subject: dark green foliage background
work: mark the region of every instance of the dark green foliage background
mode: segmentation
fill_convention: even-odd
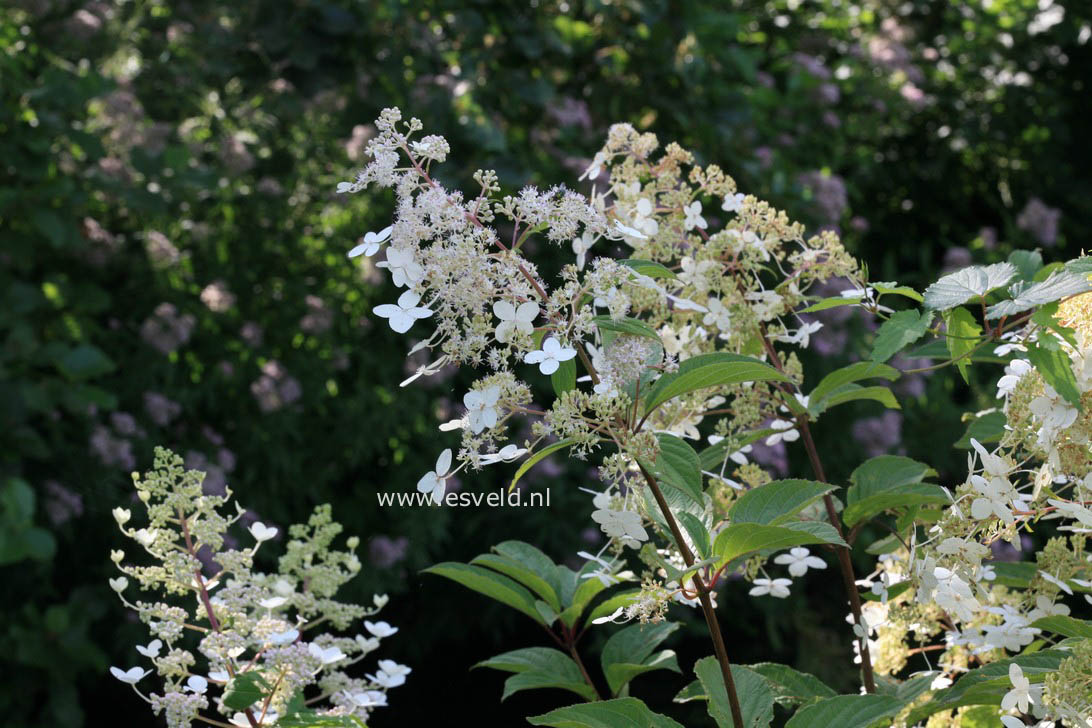
[[[614,121],[629,121],[720,163],[741,185],[815,226],[834,222],[877,278],[921,286],[937,275],[952,248],[986,263],[1038,242],[1016,224],[1019,212],[1033,196],[1062,211],[1053,260],[1086,244],[1089,215],[1089,144],[1087,6],[1070,2],[1063,22],[1032,36],[1035,0],[994,0],[991,10],[946,2],[691,2],[651,0],[501,2],[280,0],[94,3],[26,0],[0,8],[0,567],[4,582],[0,706],[6,726],[151,725],[143,705],[107,673],[109,664],[136,665],[133,644],[144,638],[108,590],[109,550],[123,545],[108,512],[131,497],[127,472],[101,463],[88,441],[115,411],[134,414],[143,433],[126,437],[138,468],[148,467],[154,443],[215,455],[210,427],[238,461],[229,479],[242,503],[282,528],[324,501],[365,545],[376,536],[408,539],[405,557],[393,566],[369,566],[352,593],[390,592],[386,617],[402,630],[382,650],[415,670],[374,725],[412,725],[439,714],[459,726],[486,714],[498,726],[562,704],[562,695],[518,695],[498,709],[501,676],[467,668],[498,651],[542,643],[520,618],[454,585],[416,572],[438,560],[466,560],[502,539],[523,538],[563,561],[588,544],[587,468],[578,463],[538,476],[534,488],[552,487],[552,509],[380,510],[376,490],[409,490],[450,438],[434,428],[467,383],[449,379],[399,390],[407,339],[366,321],[372,306],[393,299],[392,286],[368,284],[343,254],[364,231],[384,228],[392,213],[389,195],[335,196],[335,184],[355,171],[345,143],[383,107],[398,105],[450,140],[453,156],[439,174],[450,185],[466,182],[475,168],[495,168],[513,190],[523,184],[572,184]],[[735,661],[779,660],[817,673],[842,690],[853,684],[840,599],[818,578],[799,585],[790,601],[750,600],[738,584],[720,594]],[[959,413],[990,406],[945,371],[928,379],[925,397],[904,397],[903,450],[945,467],[949,481],[961,466]],[[877,414],[872,404],[828,414],[818,428],[831,477],[843,479],[864,456],[849,434],[854,419]],[[191,338],[167,356],[142,341],[141,324],[165,301],[195,318]],[[249,388],[272,359],[299,381],[302,397],[276,412],[262,413]],[[801,175],[819,170],[844,180],[846,203],[833,221]],[[896,21],[921,103],[903,73],[874,59],[869,43],[891,35]],[[816,377],[866,350],[868,327],[855,322],[843,356],[808,360]],[[685,681],[637,680],[651,707],[687,718],[669,699]],[[181,415],[162,428],[145,416],[142,397],[158,391],[181,404]],[[182,253],[177,264],[157,268],[144,249],[151,231],[163,233]],[[331,311],[331,326],[318,334],[300,329],[309,296],[319,296]],[[685,668],[709,650],[694,622],[675,640]],[[214,314],[198,297],[216,279],[237,296],[230,310]],[[64,515],[51,482],[79,495],[81,507]],[[499,468],[462,486],[487,491],[504,480]],[[245,321],[262,327],[263,343],[249,347],[239,335]],[[119,115],[107,103],[119,91],[135,102]],[[806,462],[790,450],[793,474],[807,477]],[[113,236],[109,245],[96,240],[96,224]],[[1027,83],[995,84],[1002,72]],[[801,54],[824,61],[816,71]]]

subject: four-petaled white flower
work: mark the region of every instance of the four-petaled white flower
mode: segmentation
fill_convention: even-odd
[[[113,509],[112,514],[119,525],[123,525],[131,519],[131,512],[127,509],[118,507]]]
[[[500,386],[490,386],[483,390],[467,392],[463,398],[463,403],[468,411],[468,424],[472,432],[477,434],[496,425],[498,420],[498,412],[496,406],[500,396]]]
[[[273,633],[268,638],[270,643],[276,645],[283,645],[292,643],[298,638],[300,633],[297,629],[291,629],[286,631]]]
[[[396,287],[412,286],[419,282],[424,277],[424,268],[415,259],[412,250],[404,250],[396,247],[392,247],[387,249],[386,260],[375,265],[379,268],[388,268],[392,276],[392,281]]]
[[[397,687],[405,683],[406,679],[405,676],[412,672],[411,668],[397,663],[392,660],[385,660],[378,660],[379,669],[374,676],[369,675],[374,681],[384,687],[389,688]]]
[[[798,345],[806,349],[810,343],[810,336],[818,331],[823,327],[823,323],[818,321],[804,323],[800,328],[795,331],[789,331],[779,336],[775,337],[778,341],[786,343]]]
[[[275,527],[270,527],[259,521],[255,521],[249,528],[249,531],[258,543],[274,538],[277,534],[279,530]]]
[[[581,236],[572,240],[572,250],[576,257],[576,264],[578,269],[583,270],[586,263],[586,256],[589,251],[598,238],[590,230],[585,230]]]
[[[260,606],[267,609],[274,609],[287,603],[287,598],[280,596],[276,596],[258,601]]]
[[[391,329],[399,333],[405,333],[410,329],[416,320],[426,318],[432,315],[433,311],[428,308],[418,306],[421,296],[412,290],[407,290],[399,298],[396,304],[382,304],[374,308],[373,312],[377,315],[387,319]]]
[[[159,655],[163,642],[159,639],[155,639],[145,646],[137,645],[136,650],[142,655],[151,659],[155,659]]]
[[[511,340],[513,333],[518,332],[529,335],[533,332],[533,321],[539,313],[539,305],[533,301],[528,301],[520,304],[518,308],[508,301],[501,300],[493,303],[493,311],[497,318],[501,320],[496,329],[496,337],[498,342],[505,343]]]
[[[323,665],[331,664],[341,660],[346,657],[339,647],[335,646],[324,648],[314,643],[308,644],[308,651],[312,656],[321,661]]]
[[[192,675],[187,679],[186,688],[194,694],[204,694],[207,690],[208,682],[204,677],[196,675]]]
[[[776,598],[787,598],[790,594],[789,588],[793,582],[789,579],[783,578],[772,579],[766,578],[757,578],[752,582],[754,586],[749,592],[750,596],[758,596],[769,595]]]
[[[116,592],[119,594],[127,588],[128,582],[127,577],[119,577],[108,579],[109,586]]]
[[[711,298],[707,300],[708,311],[702,319],[703,324],[717,328],[721,333],[728,333],[731,329],[731,316],[729,310],[725,307],[720,299],[715,298]]]
[[[387,706],[387,697],[385,692],[374,690],[370,690],[358,693],[346,693],[349,698],[356,706],[365,708],[372,707],[383,707]]]
[[[541,350],[528,352],[524,357],[524,362],[532,364],[538,364],[541,374],[550,375],[557,371],[561,362],[573,359],[577,353],[574,348],[563,347],[556,338],[551,337],[543,341]]]
[[[501,462],[510,462],[526,454],[527,448],[520,448],[514,444],[508,444],[501,448],[497,453],[480,455],[480,465],[489,465]]]
[[[370,257],[378,251],[383,243],[390,238],[392,231],[392,226],[388,226],[379,232],[369,232],[365,234],[360,243],[349,251],[348,257],[353,258],[363,255]]]
[[[647,236],[652,236],[656,235],[659,229],[658,223],[653,216],[655,209],[653,204],[648,198],[640,198],[636,204],[636,214],[633,220],[633,228],[643,233]]]
[[[437,459],[434,470],[428,472],[420,478],[417,484],[417,490],[422,493],[427,494],[431,493],[435,503],[440,503],[444,493],[446,481],[452,458],[452,453],[451,449],[445,449]]]
[[[743,193],[737,193],[726,196],[720,208],[726,212],[738,212],[742,207],[745,196]]]
[[[151,670],[146,670],[139,667],[134,667],[124,671],[117,667],[110,667],[111,674],[117,679],[128,684],[134,685],[151,672]]]
[[[600,493],[592,500],[596,508],[592,515],[592,519],[600,524],[602,531],[612,538],[617,538],[624,544],[636,548],[643,542],[648,540],[648,535],[643,525],[641,516],[636,512],[625,510],[614,510],[609,508],[610,502],[610,496],[605,493]]]
[[[1032,365],[1028,360],[1020,359],[1016,359],[1009,363],[1004,370],[1004,375],[997,381],[997,397],[1002,398],[1012,393],[1016,386],[1023,376],[1032,370]]]
[[[703,229],[707,227],[707,223],[705,219],[702,215],[702,203],[696,200],[684,208],[684,226],[687,231],[694,229],[695,227]]]
[[[784,420],[775,420],[770,424],[770,428],[777,431],[766,438],[765,445],[772,446],[780,442],[792,442],[798,440],[800,435],[795,428],[794,423]]]
[[[798,577],[804,576],[809,568],[816,569],[826,569],[826,563],[818,557],[810,555],[810,551],[806,548],[802,547],[793,547],[788,554],[781,554],[774,558],[775,563],[788,566],[788,570],[791,576]]]
[[[1037,703],[1036,696],[1040,689],[1032,687],[1029,680],[1024,674],[1020,666],[1013,662],[1009,668],[1009,678],[1013,688],[1005,694],[1000,703],[1001,710],[1010,711],[1014,708],[1018,708],[1020,712],[1027,713],[1029,709],[1029,703]]]
[[[155,541],[157,537],[157,529],[151,529],[143,528],[136,531],[134,535],[137,541],[146,547],[150,547]]]
[[[382,639],[390,636],[398,632],[398,628],[392,626],[385,621],[372,622],[365,620],[364,625],[367,631],[376,637]]]

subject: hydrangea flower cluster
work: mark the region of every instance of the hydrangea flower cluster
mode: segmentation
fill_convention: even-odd
[[[257,570],[254,559],[262,544],[278,538],[280,529],[255,521],[247,528],[254,546],[237,549],[229,532],[245,513],[228,490],[222,495],[207,495],[202,488],[203,473],[185,469],[181,457],[157,447],[153,471],[133,477],[137,497],[147,510],[147,522],[135,527],[130,509],[114,508],[113,515],[120,529],[153,564],[141,565],[127,561],[125,551],[112,551],[111,558],[123,574],[110,580],[110,586],[148,629],[150,641],[135,648],[151,667],[110,668],[115,678],[130,684],[157,715],[164,714],[168,727],[190,726],[194,721],[219,726],[272,726],[283,716],[315,714],[335,725],[338,719],[367,719],[373,710],[386,705],[386,691],[404,683],[410,668],[382,658],[375,673],[353,677],[348,669],[377,650],[381,640],[398,632],[385,621],[371,621],[388,600],[378,594],[369,607],[338,601],[337,590],[360,571],[361,565],[354,553],[360,539],[348,537],[345,552],[332,546],[343,527],[332,521],[329,506],[318,506],[306,524],[292,525],[275,573]],[[162,679],[162,691],[144,694],[137,685],[153,671]],[[156,596],[146,599],[132,596],[131,584]]]

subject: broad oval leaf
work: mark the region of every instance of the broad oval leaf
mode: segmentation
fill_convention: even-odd
[[[672,279],[677,277],[675,273],[665,266],[659,263],[653,261],[637,259],[624,259],[617,262],[622,264],[640,274],[653,278],[665,278]]]
[[[608,315],[600,315],[593,318],[595,325],[602,331],[609,331],[624,334],[644,337],[659,341],[658,333],[641,320],[626,317],[616,320]]]
[[[745,667],[733,665],[730,668],[737,695],[739,699],[744,728],[767,728],[772,720],[774,696],[766,680],[755,672]],[[700,659],[695,665],[694,669],[708,699],[707,710],[719,728],[736,728],[732,715],[722,671],[716,658],[711,656]]]
[[[656,433],[660,448],[656,461],[650,465],[646,463],[644,465],[661,483],[665,483],[683,492],[697,503],[702,505],[702,479],[699,456],[685,440],[669,433]]]
[[[901,377],[901,372],[897,369],[888,365],[871,361],[863,361],[854,363],[836,370],[825,376],[808,395],[809,399],[812,403],[819,402],[830,393],[846,384],[872,378],[881,378],[893,381]]]
[[[639,699],[627,697],[563,707],[542,715],[527,718],[531,725],[559,728],[658,728],[684,728],[681,724],[666,716],[653,712]]]
[[[882,324],[876,335],[870,359],[878,363],[885,362],[901,350],[921,338],[928,330],[932,320],[932,312],[928,310],[919,313],[916,309],[897,311],[886,321]]]
[[[846,494],[846,507],[843,513],[843,519],[847,526],[852,526],[887,509],[915,505],[943,504],[948,502],[948,497],[939,486],[921,483],[925,477],[937,474],[929,466],[906,457],[885,455],[870,459],[857,468],[851,475],[852,484]]]
[[[1003,301],[988,307],[986,314],[986,319],[994,319],[1019,313],[1035,307],[1040,306],[1092,290],[1092,284],[1087,275],[1064,270],[1053,272],[1046,280],[1027,286],[1011,300]]]
[[[650,625],[637,624],[625,627],[610,637],[604,646],[601,655],[601,664],[612,695],[616,695],[630,680],[639,675],[653,670],[664,669],[680,672],[674,653],[670,650],[665,650],[655,655],[653,653],[659,645],[679,627],[678,623],[664,621],[658,624]]]
[[[773,691],[774,700],[779,704],[791,706],[811,703],[821,699],[836,696],[835,691],[812,674],[799,671],[783,664],[766,662],[746,666],[765,678]]]
[[[576,440],[572,438],[566,438],[550,444],[527,457],[517,470],[509,486],[509,492],[513,489],[526,472],[530,470],[533,466],[551,454],[557,451],[576,444]]]
[[[769,525],[777,525],[788,520],[806,507],[834,489],[831,485],[814,481],[795,479],[773,481],[745,492],[732,506],[729,515],[732,523],[755,523]]]
[[[816,521],[796,521],[774,526],[754,523],[733,523],[724,528],[714,542],[714,554],[722,561],[730,561],[753,552],[767,549],[776,550],[810,544],[823,544],[846,545],[831,525]]]
[[[1017,275],[1017,269],[1010,263],[1005,262],[984,266],[971,266],[945,276],[927,288],[924,293],[924,303],[927,309],[946,310],[965,303],[973,298],[981,297],[993,290],[1009,283]]]
[[[822,700],[802,708],[786,723],[786,728],[866,728],[879,720],[892,717],[904,707],[905,701],[890,695],[870,694],[866,695],[840,695]]]
[[[576,387],[576,376],[577,372],[575,360],[570,359],[561,363],[556,371],[551,375],[551,383],[555,394],[559,396]]]
[[[443,576],[522,612],[537,622],[545,626],[545,621],[535,606],[535,599],[527,589],[508,577],[483,567],[455,562],[442,562],[426,569],[422,572]]]
[[[1056,345],[1048,345],[1050,338],[1042,341],[1028,344],[1026,355],[1028,359],[1049,385],[1068,402],[1079,409],[1081,408],[1081,393],[1071,366],[1070,357]]]
[[[573,692],[588,700],[595,700],[595,693],[592,687],[585,682],[581,670],[572,658],[557,649],[544,647],[530,647],[507,652],[476,664],[474,667],[486,667],[516,674],[506,680],[502,700],[519,691],[540,688],[557,688]]]
[[[843,385],[818,402],[809,404],[808,411],[814,416],[818,416],[831,407],[853,401],[870,400],[878,402],[890,409],[901,409],[891,390],[883,386],[871,386],[865,387],[852,383]]]
[[[645,413],[650,412],[661,404],[683,394],[703,389],[755,381],[773,381],[790,382],[789,377],[772,366],[752,357],[721,352],[695,356],[681,363],[676,373],[662,375],[646,398]]]

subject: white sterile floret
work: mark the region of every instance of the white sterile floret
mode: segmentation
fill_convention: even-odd
[[[481,465],[490,465],[502,462],[512,462],[527,453],[527,448],[520,448],[514,444],[508,444],[503,447],[496,453],[480,455],[479,461]]]
[[[256,541],[261,542],[272,539],[277,535],[278,531],[277,527],[270,527],[259,521],[255,521],[249,528],[250,533]]]
[[[745,197],[744,193],[736,193],[726,196],[722,204],[721,209],[726,212],[737,212],[742,209],[742,207]]]
[[[190,675],[186,682],[186,689],[195,694],[204,694],[207,690],[208,686],[208,682],[204,677],[197,675]]]
[[[387,319],[391,329],[399,333],[405,333],[411,328],[416,320],[426,318],[432,315],[433,311],[428,308],[418,306],[422,296],[413,291],[406,291],[399,298],[396,304],[382,304],[374,308],[373,312],[377,315]]]
[[[134,685],[146,676],[150,674],[151,670],[146,670],[139,667],[134,667],[127,670],[112,666],[110,669],[111,674],[118,680],[129,684]]]
[[[574,348],[564,347],[555,337],[551,337],[542,342],[542,349],[526,353],[524,357],[524,363],[538,364],[541,374],[550,375],[557,371],[561,362],[573,359],[577,353]]]
[[[593,505],[597,508],[592,514],[592,519],[600,524],[601,528],[609,537],[618,539],[624,544],[636,548],[649,538],[641,517],[638,513],[626,510],[615,510],[610,508],[611,500],[609,495],[605,493],[599,493],[593,500]]]
[[[1015,663],[1009,665],[1009,678],[1013,687],[1002,698],[1000,706],[1002,710],[1007,711],[1017,708],[1023,713],[1027,713],[1030,705],[1038,702],[1041,686],[1032,686],[1028,678],[1024,675],[1021,667]]]
[[[417,484],[417,491],[426,494],[431,494],[434,502],[440,503],[444,493],[445,485],[452,458],[452,453],[451,449],[445,449],[437,459],[434,470],[428,472],[420,478]]]
[[[707,227],[707,223],[705,219],[702,215],[702,203],[699,201],[695,201],[684,207],[684,228],[689,231],[696,227],[703,229]]]
[[[390,270],[393,284],[397,287],[412,286],[420,282],[424,275],[424,267],[416,261],[412,250],[406,250],[395,247],[389,247],[386,254],[386,260],[376,264],[376,268],[386,268]]]
[[[398,632],[398,628],[392,626],[385,621],[372,622],[365,620],[364,625],[366,630],[374,636],[381,639],[388,637]]]
[[[319,645],[311,642],[308,646],[308,651],[312,656],[321,661],[323,665],[331,664],[341,660],[346,657],[339,647],[335,646],[324,648]]]
[[[518,332],[529,335],[533,332],[533,322],[539,312],[539,305],[532,301],[521,303],[517,308],[511,303],[503,300],[494,302],[493,307],[494,315],[502,322],[496,326],[496,337],[499,342],[506,343],[511,340],[513,333]]]
[[[393,661],[384,659],[378,661],[379,669],[374,676],[370,675],[368,676],[383,687],[388,688],[398,687],[406,682],[406,675],[412,672],[411,668],[400,664]]]
[[[770,424],[770,428],[777,431],[767,437],[765,444],[770,447],[781,442],[793,442],[800,438],[800,433],[795,428],[794,423],[784,420],[775,420]]]
[[[599,237],[595,235],[589,230],[585,230],[581,236],[572,240],[572,250],[576,258],[576,264],[578,269],[583,270],[585,266],[587,254],[598,238]]]
[[[118,507],[113,509],[112,514],[119,525],[123,525],[131,519],[131,512],[127,509]]]
[[[163,644],[161,640],[158,639],[154,639],[145,646],[136,645],[136,650],[142,655],[151,659],[154,659],[158,657]]]
[[[768,595],[777,598],[787,598],[790,594],[790,587],[792,583],[791,579],[782,578],[772,579],[759,577],[752,582],[754,586],[748,593],[752,596],[759,596]]]
[[[1022,377],[1032,370],[1032,366],[1028,360],[1020,359],[1016,359],[1009,363],[1004,370],[1004,375],[997,381],[997,397],[1002,398],[1011,394]]]
[[[383,243],[390,238],[393,228],[391,225],[376,233],[374,232],[369,232],[364,235],[360,243],[349,251],[348,258],[354,258],[363,255],[369,258],[378,251]]]
[[[804,576],[809,568],[816,569],[826,569],[826,563],[818,557],[810,555],[810,551],[806,548],[802,547],[793,547],[788,554],[781,554],[774,558],[774,562],[781,565],[786,565],[791,576],[798,577]]]
[[[466,393],[463,398],[463,404],[467,409],[468,424],[472,432],[476,434],[493,427],[497,424],[499,414],[496,407],[501,391],[499,386],[491,386],[481,390],[471,391]]]

